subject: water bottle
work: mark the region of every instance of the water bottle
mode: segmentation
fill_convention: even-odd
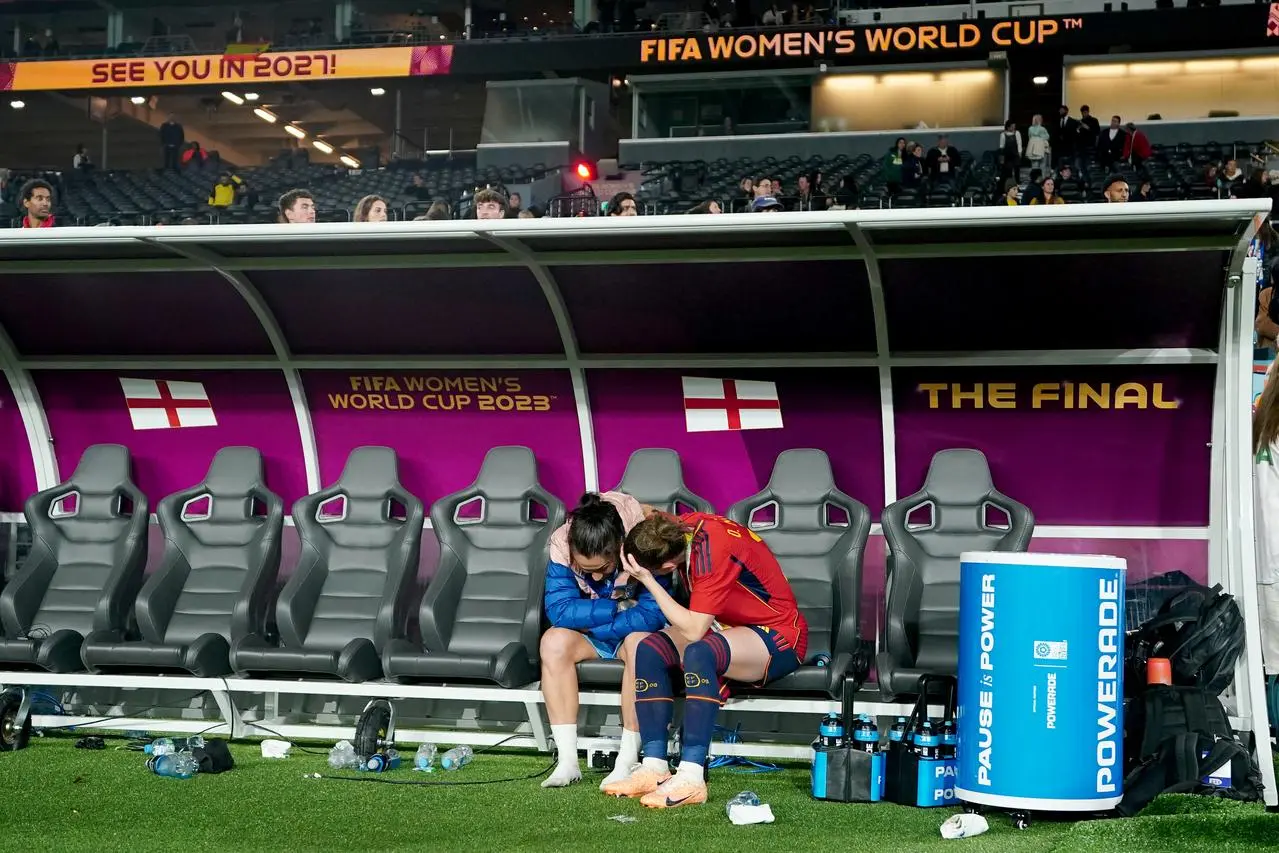
[[[175,753],[177,750],[173,739],[165,737],[156,739],[143,747],[144,754],[155,756],[161,756]]]
[[[889,737],[890,742],[902,742],[905,737],[907,726],[907,719],[899,716],[890,728]]]
[[[380,752],[370,756],[365,765],[365,769],[375,772],[381,772],[398,769],[401,763],[401,759],[397,750],[390,749],[385,752]]]
[[[930,720],[924,720],[919,723],[914,734],[913,740],[915,751],[921,760],[933,760],[937,758],[940,746],[940,739]]]
[[[819,728],[819,744],[824,747],[835,748],[843,745],[845,732],[842,717],[836,713],[831,713],[822,718]]]
[[[858,749],[869,753],[876,753],[879,749],[879,732],[875,720],[868,715],[864,714],[859,716],[853,731],[853,739]]]
[[[189,753],[183,752],[181,753],[165,753],[148,759],[147,763],[148,769],[160,776],[185,779],[190,778],[198,772],[198,761]]]
[[[726,806],[726,812],[731,818],[732,809],[736,806],[757,806],[761,805],[761,801],[757,795],[751,791],[743,791],[729,800]]]
[[[471,747],[467,746],[458,746],[449,750],[441,756],[440,761],[441,768],[445,770],[454,770],[459,769],[472,761],[474,756]]]
[[[429,772],[433,771],[433,765],[435,760],[437,749],[434,744],[424,743],[418,747],[414,760],[414,769],[418,771]]]
[[[948,719],[943,721],[940,731],[940,757],[944,759],[950,759],[955,758],[956,754],[957,740],[957,729],[954,721]]]
[[[353,745],[348,741],[341,741],[330,750],[328,758],[329,766],[334,769],[355,769],[363,765],[354,751]]]
[[[811,660],[812,665],[819,667],[829,667],[831,662],[831,658],[829,654],[824,653],[820,653],[813,656]]]

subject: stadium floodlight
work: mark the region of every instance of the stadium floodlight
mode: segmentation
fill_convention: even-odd
[[[23,109],[26,105],[24,101],[18,100],[13,100],[9,102],[11,108],[17,110]]]
[[[370,89],[370,93],[374,96],[381,96],[385,94],[386,90],[381,87],[375,87]]]
[[[255,108],[253,113],[263,120],[273,124],[278,120],[277,116],[263,108]]]
[[[343,154],[339,159],[344,164],[350,168],[355,169],[360,167],[360,161],[349,155]]]
[[[252,92],[248,92],[243,96],[246,101],[255,102],[259,99],[258,93]]]
[[[307,135],[305,131],[294,125],[284,125],[284,130],[291,135],[299,139],[304,139]]]
[[[147,99],[143,96],[132,96],[130,99],[134,105],[141,105],[146,103]]]
[[[315,148],[326,154],[332,154],[334,150],[333,146],[325,141],[324,140],[316,139],[312,143]]]
[[[1032,84],[1039,86],[1046,85],[1048,82],[1048,77],[1043,75],[1032,77]]]
[[[226,99],[237,105],[241,105],[244,103],[244,99],[232,92],[228,91],[224,91],[220,94]]]

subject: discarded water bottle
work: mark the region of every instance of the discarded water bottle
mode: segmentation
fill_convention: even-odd
[[[362,763],[355,753],[353,746],[350,742],[345,740],[338,743],[330,750],[328,758],[329,766],[334,769],[355,769],[361,767]]]
[[[192,751],[196,749],[203,749],[205,746],[205,741],[202,735],[194,735],[183,740],[182,744],[178,744],[179,751]]]
[[[165,753],[148,759],[147,764],[148,768],[157,775],[166,777],[187,779],[195,775],[198,771],[198,763],[192,754],[185,752],[179,753]]]
[[[143,748],[144,753],[149,755],[156,756],[171,754],[177,752],[174,742],[171,738],[158,738],[147,744]]]
[[[418,747],[414,760],[414,769],[419,771],[428,772],[432,771],[437,752],[437,748],[434,744],[424,743]]]
[[[751,791],[743,791],[729,800],[726,806],[726,812],[730,814],[734,806],[757,806],[761,805],[761,801],[757,795]]]
[[[370,756],[365,766],[367,770],[375,772],[381,772],[398,769],[401,763],[401,759],[397,750],[389,749],[385,752],[380,752]]]
[[[472,761],[474,756],[473,751],[470,746],[457,746],[444,753],[440,760],[441,767],[445,770],[454,770],[459,769]]]

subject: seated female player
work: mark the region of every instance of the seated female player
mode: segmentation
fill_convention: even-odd
[[[593,659],[619,659],[623,639],[630,633],[655,631],[667,623],[651,594],[618,569],[625,533],[641,521],[650,509],[621,492],[585,493],[565,524],[551,535],[543,608],[552,626],[543,636],[540,645],[542,689],[558,755],[557,767],[541,786],[561,788],[582,779],[577,753],[578,684],[576,663]],[[615,770],[606,783],[625,777],[638,763],[640,738],[633,705],[624,709],[622,742]],[[627,667],[623,680],[634,684],[632,661],[622,658]]]
[[[727,694],[725,680],[760,685],[787,675],[798,667],[806,652],[808,628],[775,556],[756,533],[726,518],[700,513],[673,517],[656,512],[629,531],[623,552],[624,570],[650,592],[671,626],[638,641],[634,655],[636,710],[645,760],[628,778],[603,786],[605,794],[640,798],[644,806],[662,809],[707,802],[704,768],[718,712]],[[685,690],[682,755],[676,774],[672,776],[666,759],[668,732],[674,712],[670,670],[681,669]],[[660,577],[679,570],[690,596],[688,608],[680,605],[668,592]]]

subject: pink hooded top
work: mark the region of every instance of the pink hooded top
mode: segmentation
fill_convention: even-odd
[[[622,492],[611,491],[601,493],[601,498],[615,507],[620,515],[624,530],[627,534],[635,525],[644,520],[644,509],[638,500]],[[565,523],[552,534],[548,547],[550,560],[571,568],[569,537],[570,523]]]

